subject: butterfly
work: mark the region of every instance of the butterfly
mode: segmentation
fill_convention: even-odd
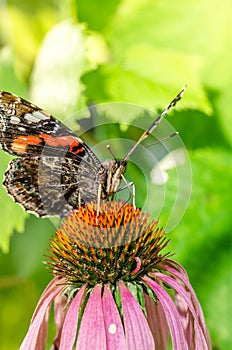
[[[40,108],[22,98],[8,92],[0,91],[0,145],[4,151],[17,157],[11,160],[5,174],[3,183],[8,193],[26,210],[42,217],[47,216],[56,216],[65,217],[71,210],[83,205],[87,202],[93,201],[97,202],[99,207],[101,200],[111,199],[119,191],[121,182],[124,177],[128,160],[137,147],[151,132],[160,122],[168,112],[181,98],[185,90],[185,86],[158,116],[124,157],[119,160],[115,158],[102,163],[80,137],[58,120]]]

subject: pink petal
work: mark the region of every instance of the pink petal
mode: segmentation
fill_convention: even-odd
[[[57,331],[56,337],[55,338],[53,342],[53,347],[52,345],[51,350],[59,349],[60,347],[61,334],[62,332],[64,322],[67,310],[67,308],[65,308],[67,301],[67,297],[63,295],[59,295],[55,298],[54,303],[54,319]]]
[[[46,311],[45,315],[41,324],[39,330],[35,346],[36,349],[40,350],[44,350],[46,347],[47,339],[48,327],[48,323],[50,312],[50,305]]]
[[[176,307],[173,301],[167,292],[156,282],[149,278],[150,277],[145,276],[143,279],[146,284],[153,290],[162,306],[167,320],[172,338],[173,348],[173,350],[189,350],[187,343],[185,338],[184,331],[181,321],[181,319],[176,309]]]
[[[167,349],[168,345],[169,335],[169,330],[167,322],[161,303],[159,303],[155,304],[150,297],[146,294],[144,296],[147,315],[147,319],[148,323],[153,335],[155,343],[155,348],[164,350]]]
[[[184,285],[186,290],[191,294],[191,298],[192,304],[194,308],[198,318],[198,321],[202,329],[209,348],[210,350],[211,346],[211,343],[209,334],[205,323],[204,316],[202,310],[195,293],[189,281],[188,276],[186,272],[182,266],[175,262],[171,260],[167,262],[170,263],[170,266],[167,266],[166,269],[173,276],[181,281]]]
[[[44,345],[46,338],[47,333],[47,329],[48,311],[52,302],[55,298],[62,290],[64,288],[63,284],[55,287],[57,280],[53,279],[47,287],[41,297],[38,304],[33,316],[29,329],[26,335],[20,348],[20,350],[44,350]]]
[[[198,349],[198,342],[196,342],[195,341],[195,336],[194,327],[196,327],[195,321],[193,316],[189,309],[187,304],[185,300],[181,295],[176,292],[175,293],[175,302],[177,310],[181,318],[185,334],[186,339],[190,349]],[[197,329],[195,333],[198,333]],[[204,349],[204,347],[201,348]],[[195,344],[195,343],[196,343],[196,347]]]
[[[106,339],[107,349],[114,350],[118,350],[118,349],[122,350],[126,349],[125,336],[122,323],[121,320],[118,309],[116,305],[110,289],[109,285],[105,285],[104,292],[102,300],[103,311],[105,324]]]
[[[119,282],[119,287],[121,298],[122,305],[124,326],[125,328],[127,350],[140,350],[142,349],[147,350],[151,350],[155,348],[154,341],[153,337],[146,319],[142,311],[140,306],[135,299],[123,282]]]
[[[106,350],[106,338],[103,313],[101,295],[102,289],[102,285],[96,285],[91,293],[86,306],[83,314],[79,331],[78,336],[76,350],[88,350],[92,349],[101,350]]]
[[[192,303],[192,301],[190,297],[189,298],[190,293],[186,291],[186,290],[181,284],[171,277],[167,276],[163,274],[160,273],[155,275],[157,276],[167,284],[171,286],[177,293],[177,298],[181,304],[186,303],[189,309],[192,314],[194,322],[196,337],[196,346],[195,344],[196,349],[197,349],[199,345],[199,349],[208,349],[208,346],[205,338],[203,332],[202,334],[203,328],[202,330],[201,326],[198,321],[198,316]],[[201,306],[198,303],[199,307]]]
[[[44,301],[45,300],[46,300],[48,295],[54,290],[56,290],[58,285],[63,283],[61,278],[56,276],[56,277],[53,278],[46,287],[41,296],[34,312],[32,317],[31,322],[32,324],[33,319],[36,317],[37,313],[40,309],[41,305],[43,305]]]
[[[184,289],[182,285],[173,278],[164,274],[160,273],[155,273],[155,276],[174,289],[182,300],[178,300],[180,301],[182,305],[180,306],[187,305],[187,309],[185,310],[185,314],[189,314],[189,309],[192,314],[192,317],[187,319],[187,317],[181,319],[187,321],[188,326],[190,321],[190,332],[192,332],[191,328],[195,327],[195,341],[196,339],[195,350],[200,349],[204,350],[204,349],[208,350],[208,346],[207,344],[201,328],[198,321],[197,315],[192,304],[191,298],[189,297],[189,293]],[[193,339],[190,334],[187,334],[191,340]],[[191,343],[189,343],[190,348],[191,347]],[[183,328],[186,328],[186,324],[185,327]],[[189,326],[188,329],[186,330],[189,330]],[[182,323],[183,325],[183,320]]]
[[[64,323],[62,332],[61,337],[59,350],[72,350],[75,340],[77,331],[78,319],[78,315],[80,306],[83,299],[84,293],[85,293],[86,285],[85,285],[80,288],[80,289],[74,298],[69,306],[66,317]]]

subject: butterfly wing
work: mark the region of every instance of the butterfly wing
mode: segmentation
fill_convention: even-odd
[[[46,148],[46,154],[49,155],[60,156],[63,152],[68,157],[83,157],[87,150],[90,154],[90,159],[92,156],[94,165],[100,166],[101,164],[97,158],[78,136],[63,124],[52,116],[40,108],[17,96],[7,92],[0,91],[0,143],[5,152],[20,156],[40,156]]]
[[[0,92],[0,144],[4,151],[21,157],[12,160],[5,175],[4,184],[9,194],[27,210],[35,213],[40,216],[51,215],[57,215],[64,216],[72,209],[85,202],[92,200],[96,200],[98,194],[99,180],[98,174],[102,166],[98,159],[85,143],[63,124],[47,113],[38,107],[19,97],[6,92]]]
[[[16,158],[11,161],[5,174],[4,185],[11,196],[28,211],[40,216],[51,216],[56,215],[64,218],[72,209],[84,204],[86,202],[96,199],[97,189],[97,184],[94,175],[90,173],[88,177],[82,177],[83,171],[80,171],[80,166],[68,158],[48,157],[25,157],[21,158]]]

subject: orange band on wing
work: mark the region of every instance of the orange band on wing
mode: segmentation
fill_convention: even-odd
[[[67,136],[63,136],[53,137],[47,134],[40,134],[39,137],[41,137],[47,145],[55,147],[60,146],[69,146],[69,151],[76,154],[83,152],[85,149],[75,137],[69,135]]]
[[[48,134],[39,134],[35,136],[32,135],[20,136],[16,139],[14,141],[12,144],[12,150],[15,152],[22,153],[26,153],[27,151],[27,147],[31,145],[31,146],[41,144],[45,144],[52,147],[67,146],[69,146],[69,151],[75,154],[77,154],[85,151],[84,147],[80,143],[75,137],[69,135],[67,136],[60,136],[54,137]]]
[[[12,144],[12,149],[14,152],[25,153],[27,150],[27,146],[30,145],[36,145],[40,143],[41,143],[41,141],[40,137],[36,136],[28,135],[26,136],[19,136]]]

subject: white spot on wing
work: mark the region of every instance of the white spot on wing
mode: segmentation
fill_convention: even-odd
[[[84,143],[82,139],[76,136],[77,137],[75,137],[78,142],[82,144]]]
[[[20,123],[20,118],[16,117],[17,116],[12,116],[10,119],[10,123],[15,124],[16,124]]]
[[[36,116],[39,120],[43,120],[50,119],[50,117],[41,111],[37,110],[39,111],[35,111],[33,114],[33,116]]]
[[[24,116],[25,119],[29,122],[35,123],[39,123],[42,120],[51,119],[47,115],[40,111],[36,111],[32,113],[26,113]]]
[[[39,121],[35,116],[34,118],[33,114],[27,113],[24,115],[24,118],[29,122],[39,122]]]

